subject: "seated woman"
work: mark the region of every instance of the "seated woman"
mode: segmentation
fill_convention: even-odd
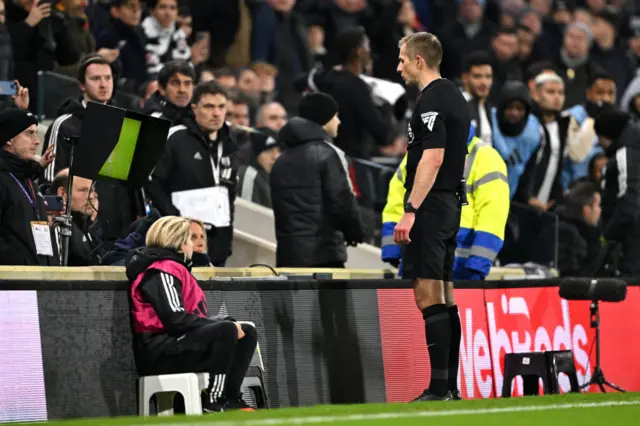
[[[129,290],[136,366],[140,375],[153,375],[208,371],[210,375],[208,387],[202,396],[203,412],[216,412],[232,409],[253,410],[242,401],[240,389],[257,344],[257,334],[255,328],[249,325],[236,323],[231,318],[217,319],[207,318],[206,297],[188,268],[193,252],[190,219],[168,216],[155,221],[146,235],[146,246],[135,251],[129,258],[126,273],[131,284]]]
[[[190,225],[191,239],[193,242],[194,247],[193,251],[192,264],[193,267],[214,267],[207,252],[207,234],[203,222],[194,219],[190,219]]]

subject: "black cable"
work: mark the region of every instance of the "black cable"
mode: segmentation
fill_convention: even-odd
[[[249,266],[249,268],[258,267],[260,267],[259,266],[268,268],[276,277],[280,276],[272,266],[265,264],[253,264]]]
[[[596,338],[594,337],[589,351],[587,363],[585,367],[585,375],[590,373],[589,369],[590,365],[590,360],[594,347],[596,340]],[[578,386],[580,386],[580,387],[587,384],[588,382],[587,380],[586,382]]]

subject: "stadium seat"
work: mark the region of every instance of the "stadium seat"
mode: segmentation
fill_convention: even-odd
[[[173,415],[174,397],[176,393],[180,393],[184,397],[185,414],[190,415],[202,415],[201,391],[206,387],[208,380],[201,380],[198,374],[192,373],[186,373],[182,374],[178,374],[151,376],[144,376],[139,379],[139,415],[144,416],[150,416],[150,400],[152,396],[156,395],[157,407],[157,412],[159,416]]]
[[[504,366],[504,379],[502,389],[502,398],[511,397],[511,387],[513,379],[519,376],[523,377],[523,393],[526,395],[538,395],[538,379],[542,379],[544,394],[548,394],[551,392],[546,357],[545,353],[541,352],[533,353],[514,353],[505,355]]]
[[[563,350],[559,351],[546,351],[545,354],[547,358],[548,373],[550,381],[550,393],[560,393],[558,378],[558,373],[564,373],[569,377],[570,383],[570,392],[580,393],[580,391],[574,359],[573,352],[569,350]]]

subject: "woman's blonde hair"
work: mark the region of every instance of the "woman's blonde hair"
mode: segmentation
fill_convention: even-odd
[[[180,252],[183,245],[187,243],[191,238],[190,225],[190,220],[185,218],[174,216],[165,216],[153,223],[146,236],[145,243],[147,247],[172,249]]]
[[[190,222],[193,223],[198,224],[201,228],[203,232],[204,242],[205,252],[206,254],[208,250],[207,249],[208,245],[206,229],[204,224],[202,221],[195,219],[190,219]]]

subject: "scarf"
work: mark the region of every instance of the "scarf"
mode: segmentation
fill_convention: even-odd
[[[34,180],[42,176],[43,170],[38,163],[32,160],[25,160],[5,150],[0,148],[0,170],[11,173],[19,180],[29,179]]]

